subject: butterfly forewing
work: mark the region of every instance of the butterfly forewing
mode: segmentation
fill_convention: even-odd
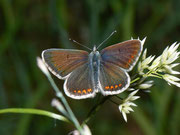
[[[105,61],[101,61],[100,68],[99,79],[99,83],[100,89],[103,95],[109,95],[118,94],[122,92],[129,87],[130,82],[130,78],[128,74],[121,68],[113,64],[104,62]]]
[[[127,41],[113,45],[107,47],[100,52],[102,60],[103,61],[108,62],[106,63],[111,63],[120,67],[126,70],[126,71],[130,71],[132,69],[136,62],[141,52],[142,48],[141,41],[139,40],[131,40]]]
[[[101,58],[100,66],[99,79],[99,85],[101,92],[105,95],[109,95],[118,94],[122,92],[128,88],[130,84],[130,78],[127,72],[131,70],[137,61],[140,55],[142,48],[142,44],[140,40],[130,40],[124,42],[109,46],[110,47],[107,47],[100,52]]]
[[[52,72],[55,75],[59,78],[62,79],[64,78],[70,73],[74,70],[78,68],[80,66],[86,63],[88,63],[88,52],[80,50],[61,49],[48,49],[44,51],[43,51],[42,55],[43,59],[48,67]]]
[[[92,72],[90,65],[91,64],[87,64],[89,63],[82,65],[76,69],[71,73],[67,79],[64,84],[64,89],[66,94],[70,97],[76,99],[82,99],[92,97],[96,96],[95,95],[95,85],[93,81]]]

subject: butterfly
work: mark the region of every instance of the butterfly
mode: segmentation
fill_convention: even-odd
[[[97,50],[96,46],[94,46],[93,51],[89,53],[83,50],[69,49],[47,49],[42,52],[42,58],[49,70],[56,76],[60,79],[65,80],[64,85],[64,90],[66,95],[74,99],[78,99],[93,98],[97,92],[101,92],[105,96],[118,94],[124,91],[129,87],[130,83],[130,77],[127,72],[131,71],[138,59],[141,53],[145,39],[145,37],[143,40],[133,39],[112,45],[105,48],[100,51]]]

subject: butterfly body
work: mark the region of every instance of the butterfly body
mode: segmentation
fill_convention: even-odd
[[[93,50],[89,55],[89,61],[90,63],[89,64],[92,71],[92,79],[95,91],[98,92],[99,91],[98,88],[98,77],[99,73],[100,61],[100,55],[99,50],[98,52],[95,45],[93,49]]]
[[[143,42],[144,44],[145,39],[143,40],[131,40],[120,43],[107,47],[99,52],[95,45],[91,53],[82,50],[68,49],[48,49],[42,52],[42,57],[47,66],[51,72],[59,78],[65,80],[64,86],[64,90],[67,95],[72,98],[77,99],[91,98],[95,96],[97,92],[101,92],[104,96],[118,94],[122,92],[128,88],[130,84],[130,78],[127,72],[131,70],[137,61],[140,55],[142,48]]]

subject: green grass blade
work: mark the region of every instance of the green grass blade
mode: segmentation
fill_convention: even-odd
[[[60,120],[65,122],[69,122],[70,121],[63,116],[55,113],[53,113],[51,112],[38,109],[33,109],[27,108],[29,109],[21,108],[11,108],[7,109],[0,109],[0,114],[11,113],[18,113],[29,114],[33,114],[46,116],[54,119]]]

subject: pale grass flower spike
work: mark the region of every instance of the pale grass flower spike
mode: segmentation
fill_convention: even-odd
[[[163,74],[163,79],[167,81],[170,86],[172,84],[178,87],[180,87],[180,78],[167,74],[165,74],[164,76]]]
[[[123,103],[119,105],[119,109],[122,114],[125,121],[127,122],[127,114],[131,112],[129,111],[133,111],[134,110],[130,107],[132,106],[138,106],[136,104],[131,101],[133,101],[138,99],[139,98],[141,97],[139,96],[135,96],[135,94],[139,91],[137,90],[132,92],[131,92],[127,98],[123,100]]]
[[[147,81],[143,83],[138,86],[139,89],[148,89],[152,87],[153,86],[153,82],[154,82],[152,79],[151,81]]]
[[[82,134],[85,135],[92,135],[92,134],[88,126],[87,125],[83,125]],[[75,130],[71,132],[67,135],[81,135],[81,133],[77,130]]]
[[[37,57],[37,64],[38,66],[41,70],[46,76],[50,76],[50,74],[45,64],[41,58],[39,57]]]
[[[172,75],[176,75],[180,74],[180,72],[179,71],[175,71],[173,68],[179,65],[179,63],[174,63],[179,57],[180,52],[177,50],[180,44],[180,43],[175,42],[170,46],[166,47],[162,54],[163,55],[158,56],[154,61],[155,56],[150,56],[146,58],[147,50],[145,50],[142,56],[142,61],[139,62],[138,67],[138,71],[139,75],[143,76],[144,77],[155,77],[163,79],[169,83],[167,84],[172,84],[178,87],[180,87],[180,79],[177,77],[176,77]],[[148,85],[144,86],[146,85],[141,84],[140,87],[148,87]],[[145,73],[145,69],[149,71],[147,71]],[[149,86],[151,87],[150,83]]]

